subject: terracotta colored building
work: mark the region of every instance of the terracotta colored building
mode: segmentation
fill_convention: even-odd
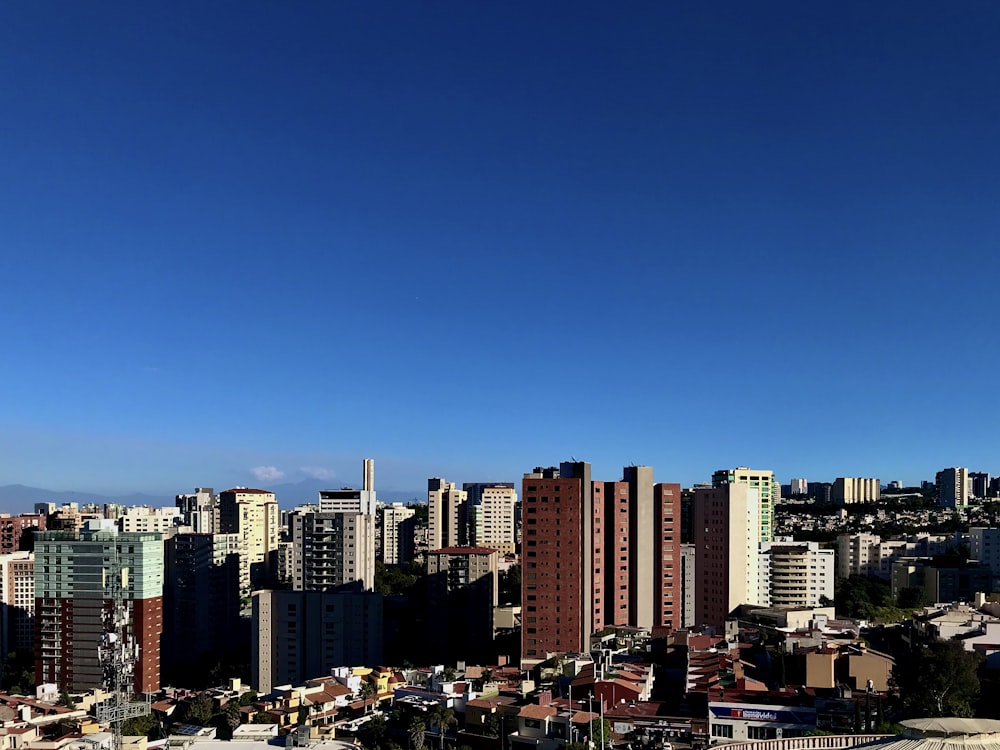
[[[0,517],[0,554],[9,554],[31,548],[26,546],[22,547],[22,538],[26,530],[42,531],[46,529],[47,516],[36,514],[26,514],[15,516],[5,514]]]
[[[591,634],[609,626],[673,629],[680,626],[680,486],[676,484],[654,484],[652,467],[626,466],[621,482],[592,481],[589,463],[573,461],[557,468],[537,468],[523,478],[522,661],[531,664],[545,659],[552,652],[589,650]]]

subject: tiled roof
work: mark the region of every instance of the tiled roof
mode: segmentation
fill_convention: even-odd
[[[557,709],[551,706],[542,706],[535,704],[531,704],[524,707],[520,710],[519,715],[528,718],[542,720],[557,714]]]

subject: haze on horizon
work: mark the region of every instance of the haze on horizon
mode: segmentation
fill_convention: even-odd
[[[988,2],[949,7],[926,3],[768,4],[556,3],[304,3],[291,6],[252,1],[181,5],[159,2],[7,4],[0,9],[0,75],[5,93],[5,178],[0,185],[0,289],[4,301],[0,371],[0,483],[114,493],[175,494],[199,485],[290,483],[312,477],[356,485],[363,456],[375,457],[378,489],[420,490],[431,475],[458,481],[519,481],[522,472],[577,456],[610,480],[628,463],[652,465],[659,481],[706,482],[714,469],[739,465],[773,469],[780,481],[854,475],[916,483],[948,465],[999,473],[996,430],[999,311],[990,289],[999,277],[999,7]]]

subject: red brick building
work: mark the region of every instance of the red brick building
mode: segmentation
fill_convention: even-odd
[[[609,626],[655,627],[672,629],[680,626],[680,485],[654,483],[651,467],[626,466],[621,482],[592,481],[588,462],[563,463],[559,468],[538,468],[524,476],[522,491],[522,661],[531,664],[545,659],[550,652],[589,651],[591,634]]]

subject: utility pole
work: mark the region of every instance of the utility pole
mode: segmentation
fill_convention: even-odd
[[[109,562],[104,569],[104,629],[99,641],[98,653],[103,675],[103,688],[111,694],[96,710],[98,722],[110,724],[113,736],[113,750],[122,750],[122,730],[125,720],[150,714],[150,703],[131,701],[134,694],[134,665],[137,660],[139,648],[133,637],[126,598],[128,569],[121,564],[119,539],[115,533],[110,540]]]

